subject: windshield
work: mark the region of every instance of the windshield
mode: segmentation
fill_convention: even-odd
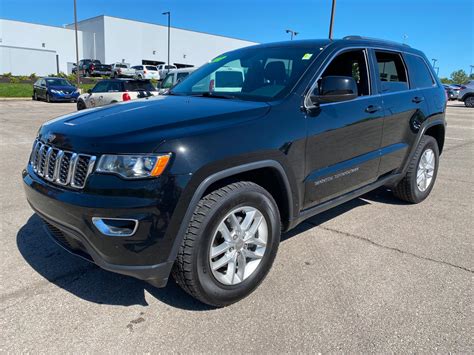
[[[182,95],[197,95],[212,96],[227,95],[231,97],[245,100],[270,101],[282,98],[287,95],[319,52],[319,48],[291,47],[285,46],[283,47],[252,47],[228,53],[218,57],[196,71],[188,78],[179,84],[172,90],[171,94]]]
[[[174,74],[168,74],[163,81],[161,87],[163,89],[168,89],[172,87],[173,85]]]
[[[71,84],[65,79],[57,78],[53,78],[55,79],[45,79],[48,85],[51,86],[72,86],[72,84]]]

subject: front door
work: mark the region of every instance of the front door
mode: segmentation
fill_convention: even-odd
[[[367,51],[363,48],[344,52],[335,57],[323,72],[320,78],[328,76],[340,76],[353,77],[357,83],[358,91],[358,98],[348,101],[321,104],[319,110],[314,114],[308,117],[308,135],[306,153],[306,164],[305,197],[304,208],[308,208],[349,192],[372,182],[376,180],[380,160],[379,151],[382,136],[383,120],[383,114],[382,101],[380,95],[372,95],[373,92]],[[318,94],[318,84],[314,93]]]

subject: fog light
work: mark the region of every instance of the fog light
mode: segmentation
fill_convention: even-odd
[[[107,236],[120,237],[128,237],[133,235],[136,231],[138,227],[138,221],[134,219],[115,218],[97,217],[93,217],[92,221],[95,227],[103,234]]]

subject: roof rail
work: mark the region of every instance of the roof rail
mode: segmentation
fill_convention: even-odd
[[[397,41],[393,41],[382,39],[374,38],[370,37],[366,37],[358,35],[350,35],[343,37],[343,40],[369,40],[382,42],[400,45],[404,45],[405,46],[410,47],[408,44],[396,42]]]

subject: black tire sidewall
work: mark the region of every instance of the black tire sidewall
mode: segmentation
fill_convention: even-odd
[[[226,198],[218,202],[206,219],[200,234],[198,250],[196,254],[195,265],[197,271],[196,275],[201,292],[207,299],[207,303],[218,306],[231,304],[249,295],[263,280],[269,271],[276,255],[280,239],[280,222],[277,207],[272,198],[259,191],[247,189],[246,191],[236,191]],[[263,215],[267,221],[268,231],[267,249],[256,271],[241,283],[236,285],[224,285],[217,281],[212,273],[209,262],[209,254],[210,244],[220,221],[232,210],[244,206],[249,206],[257,208]]]
[[[418,153],[416,157],[416,164],[414,170],[410,176],[410,187],[414,196],[417,203],[421,202],[427,198],[433,188],[435,184],[436,179],[439,165],[439,151],[437,143],[435,139],[429,136],[425,136],[422,146]],[[432,180],[429,187],[424,191],[420,191],[417,185],[417,172],[419,163],[423,154],[427,149],[431,149],[435,155],[435,166]]]
[[[77,103],[77,109],[78,111],[82,110],[86,108],[85,105],[85,104],[82,100],[78,100]]]

